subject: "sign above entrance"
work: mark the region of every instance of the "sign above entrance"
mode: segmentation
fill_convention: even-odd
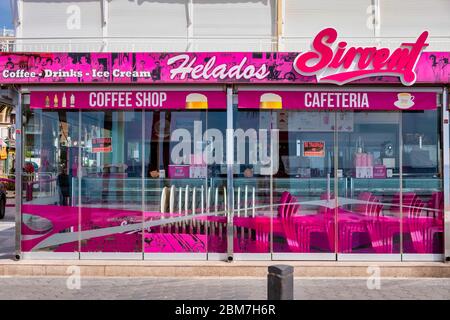
[[[375,92],[371,91],[367,92],[351,91],[238,91],[238,104],[240,109],[275,109],[298,110],[337,110],[348,111],[353,110],[368,111],[391,110],[389,111],[410,110],[432,110],[437,108],[437,96],[435,92]]]
[[[347,48],[347,42],[341,41],[337,44],[337,48],[334,52],[331,47],[337,40],[338,34],[336,30],[332,28],[326,28],[318,33],[313,42],[311,51],[299,54],[294,61],[294,68],[299,74],[306,75],[316,75],[318,82],[336,83],[341,85],[355,80],[372,76],[381,76],[385,75],[398,77],[404,85],[412,85],[416,80],[416,75],[415,68],[423,49],[428,46],[426,40],[428,36],[428,32],[424,31],[417,39],[414,43],[402,43],[401,46],[392,51],[388,48],[366,47],[351,47]]]
[[[147,110],[158,109],[184,109],[189,110],[212,109],[226,109],[226,93],[223,91],[32,91],[30,94],[30,108],[35,109],[52,109],[59,110],[82,109],[98,110],[111,109],[143,109]]]

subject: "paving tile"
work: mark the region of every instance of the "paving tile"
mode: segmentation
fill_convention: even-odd
[[[181,278],[103,278],[81,277],[81,290],[69,290],[66,285],[66,277],[0,277],[0,299],[201,299],[266,299],[266,279],[202,278],[189,279]],[[296,299],[423,299],[450,299],[450,279],[413,279],[396,280],[386,279],[382,280],[381,290],[368,290],[364,279],[307,279],[295,280],[294,291]]]

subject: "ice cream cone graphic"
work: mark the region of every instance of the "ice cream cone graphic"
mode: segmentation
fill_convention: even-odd
[[[273,93],[264,93],[260,98],[260,109],[282,109],[282,100],[281,96],[278,95]]]
[[[186,100],[186,109],[207,109],[208,107],[208,103],[207,98],[205,95],[197,93],[192,93],[187,95]]]

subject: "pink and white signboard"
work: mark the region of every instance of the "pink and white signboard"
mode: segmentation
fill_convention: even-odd
[[[192,110],[211,109],[226,109],[226,93],[223,91],[32,91],[30,95],[30,107],[34,109],[59,109],[63,110],[78,109],[89,109],[93,110],[106,109],[178,109]]]
[[[170,179],[178,179],[182,178],[184,179],[189,178],[190,174],[190,169],[189,165],[168,165],[168,175]]]
[[[239,91],[238,96],[238,104],[240,109],[269,109],[274,110],[278,109],[293,110],[358,110],[362,111],[381,110],[432,110],[437,108],[437,95],[433,92],[379,92],[339,91]]]
[[[348,83],[401,83],[405,85],[411,85],[415,83],[450,83],[450,52],[422,52],[427,46],[428,32],[424,31],[414,41],[402,43],[398,48],[354,47],[339,39],[337,31],[332,28],[326,28],[318,33],[311,42],[311,50],[304,52],[229,52],[143,53],[126,52],[118,53],[12,53],[0,52],[0,82],[6,84],[65,83],[81,83],[85,84],[102,83],[332,83],[342,85]]]

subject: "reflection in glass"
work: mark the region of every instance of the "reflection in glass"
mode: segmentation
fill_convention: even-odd
[[[279,145],[280,168],[274,176],[273,189],[273,196],[277,209],[274,217],[273,228],[273,252],[310,253],[331,253],[335,251],[335,207],[334,154],[334,113],[327,112],[278,111],[274,113],[275,127],[280,130]]]
[[[90,231],[89,236],[81,238],[81,252],[142,252],[142,156],[140,151],[142,144],[142,113],[138,111],[105,111],[103,112],[82,112],[81,139],[81,170],[79,182],[81,205],[81,231]]]
[[[235,108],[233,134],[234,143],[233,188],[227,191],[226,138],[226,112],[210,110],[102,111],[63,111],[31,109],[26,105],[24,115],[22,237],[22,251],[160,253],[227,253],[227,199],[232,198],[233,248],[235,253],[349,253],[357,254],[443,253],[443,201],[440,123],[440,110],[389,112],[313,112],[274,110],[247,111]]]
[[[338,253],[372,253],[385,254],[400,253],[400,210],[398,197],[400,188],[400,164],[399,145],[400,113],[392,112],[342,112],[337,114],[337,126],[342,127],[342,114],[352,113],[353,122],[351,130],[338,131],[339,150],[338,165],[339,174],[345,180],[346,188],[338,190]]]
[[[226,194],[225,135],[224,112],[207,111],[158,111],[145,113],[145,141],[144,154],[145,160],[144,197],[144,221],[154,225],[144,229],[144,253],[187,253],[226,252],[226,219],[225,212]]]
[[[77,176],[77,172],[70,169],[76,166],[78,151],[78,112],[31,110],[27,104],[25,110],[24,124],[23,161],[24,165],[22,179],[23,183],[22,226],[22,251],[40,251],[73,252],[79,251],[78,241],[74,241],[70,235],[78,231],[78,212],[76,208],[76,198],[74,194],[74,182]],[[42,240],[57,234],[62,234],[59,241],[47,242]]]
[[[439,126],[440,122],[439,110],[434,110],[407,112],[402,112],[403,158],[403,201],[402,205],[403,211],[403,252],[420,254],[425,253],[443,253],[443,214],[444,202],[442,188],[442,169],[440,165],[441,150],[439,148],[441,141]]]

